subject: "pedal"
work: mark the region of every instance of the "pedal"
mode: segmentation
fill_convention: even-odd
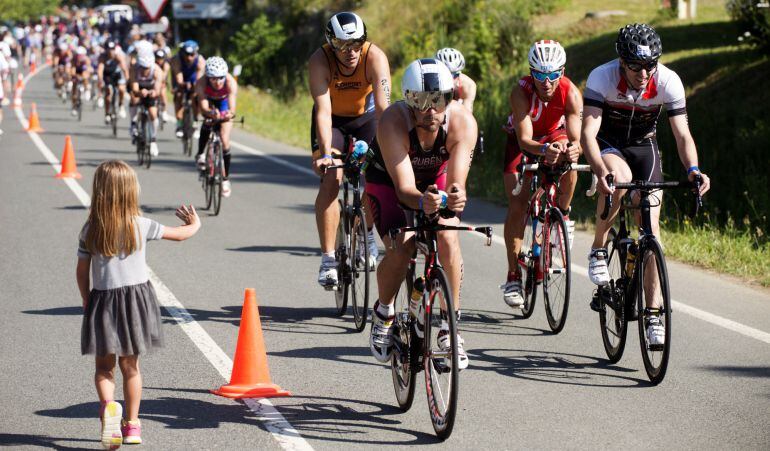
[[[592,310],[598,313],[601,312],[601,307],[599,297],[599,290],[595,290],[592,297],[592,302],[591,300],[590,306],[591,310]]]

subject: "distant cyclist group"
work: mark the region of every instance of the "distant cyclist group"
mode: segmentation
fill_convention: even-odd
[[[312,167],[320,180],[315,202],[316,225],[322,254],[317,282],[340,300],[345,286],[365,277],[364,322],[368,314],[368,273],[376,269],[377,299],[371,309],[370,351],[379,362],[391,361],[399,404],[408,409],[414,373],[423,361],[430,403],[443,393],[436,380],[448,377],[449,397],[430,409],[436,431],[442,438],[450,435],[456,406],[457,372],[470,366],[461,332],[461,289],[465,273],[458,232],[467,229],[460,221],[468,201],[466,186],[480,134],[473,110],[478,86],[464,71],[466,62],[460,50],[448,47],[407,64],[401,80],[402,101],[392,102],[391,71],[385,51],[369,41],[363,19],[351,11],[332,15],[325,27],[326,42],[310,56],[308,79],[314,104],[311,114]],[[699,168],[696,146],[688,128],[684,87],[678,75],[659,61],[663,51],[660,36],[647,24],[629,24],[620,29],[614,44],[618,57],[592,70],[582,91],[566,76],[567,54],[559,41],[545,39],[535,42],[528,51],[529,72],[510,89],[510,116],[500,119],[506,138],[501,180],[508,198],[504,232],[508,264],[502,289],[504,302],[517,312],[531,312],[536,288],[542,284],[547,312],[555,333],[563,327],[569,295],[569,257],[575,235],[571,206],[582,154],[593,172],[600,195],[596,207],[596,226],[588,260],[588,278],[598,287],[590,308],[624,322],[626,305],[617,300],[638,275],[640,330],[648,350],[668,350],[670,331],[667,279],[652,277],[648,265],[662,265],[660,249],[648,259],[644,250],[655,248],[646,237],[658,237],[664,179],[655,131],[661,111],[666,111],[684,170],[698,197],[710,189],[709,179]],[[7,80],[11,61],[22,54],[40,57],[49,44],[54,88],[77,116],[83,103],[95,96],[109,126],[125,116],[127,100],[131,140],[147,139],[150,156],[158,156],[157,127],[168,119],[166,111],[166,84],[170,76],[178,139],[199,139],[195,161],[204,172],[210,158],[206,147],[216,129],[222,157],[222,196],[230,196],[230,136],[236,109],[237,82],[223,57],[203,58],[195,41],[185,40],[172,52],[161,33],[146,37],[137,31],[119,40],[89,20],[54,20],[23,28],[30,51],[21,49],[14,37],[0,41],[0,70]],[[635,216],[641,230],[638,242],[611,227],[622,208],[640,209]],[[361,176],[363,193],[359,203],[338,200],[341,185],[347,187],[351,166]],[[414,267],[421,258],[427,270],[421,278]],[[380,259],[375,229],[386,250]],[[624,272],[637,256],[640,269]],[[659,367],[649,375],[657,383],[662,377]],[[612,271],[619,258],[621,275]],[[491,237],[489,228],[474,229]]]

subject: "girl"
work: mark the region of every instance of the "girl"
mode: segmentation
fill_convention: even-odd
[[[136,175],[132,168],[122,161],[112,160],[101,163],[97,168],[93,179],[92,200],[89,217],[80,234],[76,275],[83,303],[84,313],[81,336],[81,353],[96,355],[95,383],[101,406],[101,440],[104,448],[115,449],[122,444],[141,444],[141,429],[138,416],[142,385],[137,357],[162,344],[161,317],[155,292],[149,280],[145,257],[146,241],[162,239],[182,241],[194,235],[200,229],[200,222],[194,207],[180,206],[175,215],[186,224],[178,227],[167,227],[141,216],[138,199],[139,189]],[[114,401],[114,371],[116,356],[123,378],[123,388],[127,413],[123,420],[121,405]]]

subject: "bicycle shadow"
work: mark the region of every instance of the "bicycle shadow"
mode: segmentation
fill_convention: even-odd
[[[235,248],[227,248],[228,251],[245,252],[272,253],[284,253],[293,256],[307,257],[316,256],[322,256],[319,247],[295,246],[283,246],[255,245],[253,246],[246,246]]]
[[[459,323],[460,331],[474,333],[495,335],[518,336],[542,336],[551,334],[549,330],[519,325],[515,323],[523,319],[513,313],[482,310],[462,309],[461,314],[461,319]]]
[[[591,356],[538,350],[514,349],[498,349],[488,348],[468,350],[474,370],[491,371],[505,376],[534,381],[566,385],[593,387],[604,387],[641,388],[654,386],[646,379],[640,379],[617,373],[635,373],[635,370],[614,365],[603,359]],[[601,379],[608,379],[604,383]]]

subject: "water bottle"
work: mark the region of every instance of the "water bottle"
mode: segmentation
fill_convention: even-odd
[[[538,240],[542,240],[542,222],[537,218],[533,218],[533,227],[535,231],[532,245],[532,249],[533,257],[540,257],[541,247]]]
[[[441,196],[441,203],[439,208],[441,209],[445,209],[447,206],[447,202],[448,196],[446,192],[439,189],[438,194],[442,195]]]
[[[356,160],[360,159],[360,158],[366,154],[369,149],[369,146],[367,142],[361,140],[357,140],[353,145],[352,158]]]
[[[636,241],[632,241],[628,248],[626,260],[627,260],[626,265],[626,273],[627,277],[632,278],[635,264],[635,258],[638,251],[638,247]]]

